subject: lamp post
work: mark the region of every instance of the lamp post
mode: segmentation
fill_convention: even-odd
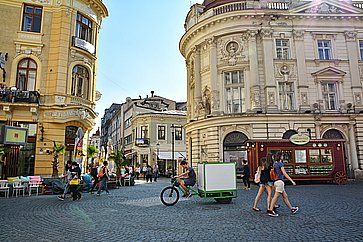
[[[158,161],[159,157],[158,159],[159,155],[159,150],[160,144],[158,143],[156,144],[157,150],[157,155],[156,162],[158,165]]]
[[[175,174],[175,170],[174,155],[174,127],[175,129],[174,124],[171,124],[171,137],[172,141],[171,139],[172,143],[171,141],[172,145],[172,176],[176,175]]]

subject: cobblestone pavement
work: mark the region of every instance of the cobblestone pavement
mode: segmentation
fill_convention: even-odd
[[[133,187],[124,187],[112,190],[110,195],[103,194],[99,197],[89,194],[83,194],[83,198],[79,201],[74,202],[70,200],[60,201],[53,195],[10,198],[0,198],[0,241],[153,241],[330,241],[363,241],[363,183],[356,182],[343,186],[329,184],[319,185],[302,185],[294,187],[288,185],[287,190],[292,204],[300,207],[299,213],[292,215],[284,205],[279,210],[280,216],[275,218],[270,217],[264,212],[255,212],[250,209],[258,187],[253,186],[251,191],[238,190],[238,197],[230,204],[216,204],[213,199],[190,198],[180,200],[174,207],[167,207],[161,204],[159,197],[160,191],[170,181],[165,179],[153,184],[138,184]],[[265,210],[265,199],[260,203],[260,208]]]

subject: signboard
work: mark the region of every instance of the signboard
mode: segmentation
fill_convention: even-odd
[[[290,142],[297,145],[304,145],[308,143],[309,143],[310,139],[310,137],[306,135],[302,134],[295,134],[290,137]]]
[[[4,128],[4,144],[17,145],[25,145],[27,140],[27,132],[28,130],[24,128],[9,126],[5,125]]]

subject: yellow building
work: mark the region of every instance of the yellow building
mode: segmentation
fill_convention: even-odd
[[[193,5],[185,19],[185,33],[180,42],[180,51],[186,60],[187,70],[188,109],[186,130],[187,142],[187,155],[194,163],[202,161],[230,162],[247,158],[249,144],[255,145],[255,140],[277,143],[288,140],[292,135],[298,133],[312,140],[304,151],[308,156],[300,160],[296,157],[289,161],[292,175],[314,175],[313,168],[322,168],[327,167],[321,158],[319,164],[313,163],[313,152],[332,154],[333,150],[325,149],[317,150],[313,142],[323,140],[317,145],[325,145],[324,140],[344,140],[345,155],[341,159],[348,177],[363,178],[363,104],[362,100],[363,80],[363,2],[357,1],[321,0],[323,1],[275,0],[268,1],[206,0],[201,4]],[[264,147],[253,147],[257,151],[264,150]],[[278,150],[287,151],[281,146]],[[336,165],[328,164],[330,168]]]
[[[102,0],[81,0],[65,1],[47,0],[43,1],[37,0],[0,0],[0,18],[1,30],[0,35],[1,69],[3,73],[1,77],[0,106],[0,122],[2,126],[6,125],[25,128],[28,134],[25,145],[21,140],[12,140],[8,137],[2,137],[3,146],[6,152],[0,164],[2,176],[26,175],[51,175],[52,171],[53,147],[54,143],[66,145],[66,154],[60,157],[60,164],[59,171],[62,172],[64,161],[74,159],[74,144],[76,136],[83,133],[84,145],[80,144],[84,150],[89,132],[93,127],[96,116],[94,109],[98,94],[96,88],[97,40],[102,19],[108,16],[108,11]],[[3,128],[2,135],[12,128]]]

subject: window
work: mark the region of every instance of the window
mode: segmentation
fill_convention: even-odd
[[[131,123],[132,117],[129,118],[125,120],[125,124],[124,124],[126,129],[127,128],[131,125]]]
[[[284,82],[280,82],[279,85],[279,93],[280,109],[283,110],[294,110],[294,96],[293,83]]]
[[[331,41],[329,40],[318,40],[318,49],[319,59],[322,60],[328,60],[332,59],[331,46]]]
[[[289,51],[289,40],[287,39],[276,39],[276,55],[277,59],[288,59],[290,58]]]
[[[239,71],[232,71],[230,72],[226,72],[225,71],[224,76],[226,101],[226,107],[227,113],[239,113],[243,111],[243,89],[244,87],[243,72]]]
[[[77,37],[86,41],[90,43],[92,43],[92,21],[86,17],[79,13],[77,13],[76,26],[76,37]]]
[[[88,99],[88,95],[89,89],[88,91],[89,85],[89,74],[88,70],[85,67],[78,65],[73,68],[72,80],[72,84],[71,95],[72,95]]]
[[[363,60],[363,40],[360,40],[359,43],[360,56],[360,60]]]
[[[182,127],[175,127],[175,140],[182,140]]]
[[[148,127],[146,126],[141,126],[141,137],[139,138],[145,138],[143,139],[148,138]]]
[[[165,140],[165,128],[166,130],[165,126],[158,126],[158,140]]]
[[[22,60],[18,63],[17,74],[17,80],[16,85],[17,89],[21,90],[22,91],[26,90],[27,91],[35,91],[36,77],[37,66],[34,60],[30,59],[31,58],[27,58]]]
[[[326,111],[327,110],[337,110],[337,92],[336,83],[323,83],[322,86],[323,98]]]
[[[132,141],[132,135],[129,135],[124,138],[125,145],[127,145],[131,143]]]
[[[42,7],[35,6],[31,5],[24,5],[23,16],[22,27],[22,31],[33,32],[40,33],[41,28],[42,12]]]

